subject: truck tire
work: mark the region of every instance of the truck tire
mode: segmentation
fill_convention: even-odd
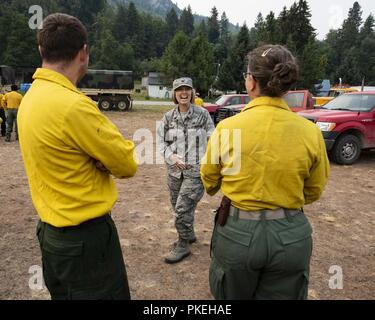
[[[121,98],[116,104],[117,109],[120,111],[127,111],[131,109],[132,105],[132,101],[129,96],[124,96],[126,97]]]
[[[121,100],[117,102],[117,106],[116,104],[118,110],[121,111],[127,111],[129,107],[127,102],[125,100]]]
[[[351,165],[357,161],[361,153],[361,141],[357,136],[348,134],[340,137],[337,141],[331,153],[332,160],[338,164],[343,165]]]
[[[110,110],[112,105],[112,101],[108,98],[101,98],[99,101],[98,105],[101,110],[108,111]]]

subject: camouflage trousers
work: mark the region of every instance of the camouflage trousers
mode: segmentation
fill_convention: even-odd
[[[198,203],[204,195],[204,188],[200,178],[186,178],[182,175],[179,179],[168,174],[168,185],[170,192],[171,203],[176,215],[175,225],[180,239],[189,240],[194,234],[194,217],[196,208]]]

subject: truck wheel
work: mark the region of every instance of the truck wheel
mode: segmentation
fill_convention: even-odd
[[[112,104],[110,99],[106,98],[102,98],[104,99],[100,99],[98,104],[100,109],[105,111],[109,111],[111,108],[111,104]]]
[[[345,135],[339,138],[334,147],[331,154],[333,161],[341,165],[350,165],[354,163],[359,157],[361,153],[361,142],[359,138],[353,135]]]
[[[126,101],[124,100],[120,100],[119,102],[118,100],[117,107],[119,111],[126,111],[128,109],[128,105]]]

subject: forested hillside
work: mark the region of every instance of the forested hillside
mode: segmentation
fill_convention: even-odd
[[[199,90],[206,93],[211,84],[220,89],[241,91],[244,89],[242,75],[247,52],[262,43],[279,43],[288,46],[299,59],[301,74],[297,88],[311,88],[319,79],[328,78],[335,84],[341,77],[344,83],[359,85],[364,77],[367,85],[375,85],[375,36],[373,16],[363,17],[359,2],[354,3],[341,27],[337,30],[331,30],[324,41],[317,40],[315,30],[311,23],[311,13],[307,0],[299,0],[276,16],[272,11],[265,17],[259,14],[254,26],[243,25],[238,33],[232,33],[225,13],[212,8],[210,18],[196,23],[191,6],[180,10],[172,4],[164,18],[157,9],[154,15],[137,9],[134,3],[121,0],[3,0],[0,9],[0,64],[15,66],[38,66],[40,61],[36,43],[36,31],[29,28],[28,22],[30,18],[29,7],[36,4],[41,6],[45,16],[53,12],[64,12],[76,16],[83,21],[89,31],[91,68],[116,69],[133,70],[139,79],[147,71],[160,71],[165,73],[169,79],[184,75],[192,75]],[[146,4],[156,1],[142,0]]]

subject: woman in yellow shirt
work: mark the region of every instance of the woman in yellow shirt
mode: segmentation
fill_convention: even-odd
[[[228,205],[220,209],[212,240],[212,260],[210,270],[210,283],[211,291],[216,299],[307,299],[310,260],[312,249],[312,228],[302,209],[304,205],[318,200],[328,179],[329,165],[324,142],[321,132],[315,124],[293,113],[282,98],[297,80],[298,68],[295,58],[286,48],[278,45],[267,45],[256,49],[248,54],[248,68],[244,76],[247,90],[252,102],[239,114],[220,122],[210,140],[201,170],[202,181],[208,194],[213,195],[221,189]]]

